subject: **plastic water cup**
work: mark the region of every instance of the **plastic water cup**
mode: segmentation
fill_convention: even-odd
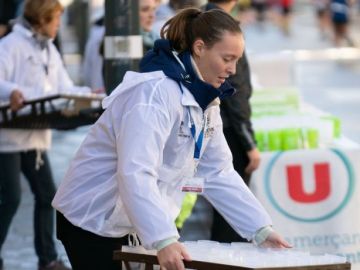
[[[306,133],[306,137],[308,145],[308,148],[313,149],[315,149],[319,147],[319,131],[316,129],[310,128],[312,129],[308,129]]]
[[[282,136],[281,131],[277,130],[272,130],[268,132],[268,150],[271,151],[280,151],[282,148]]]
[[[301,144],[300,141],[301,136],[300,135],[300,130],[297,128],[289,128],[287,129],[283,129],[282,132],[282,150],[286,151],[288,150],[299,149]]]
[[[260,152],[263,152],[267,150],[266,136],[266,132],[264,131],[260,130],[255,132],[255,138],[257,143],[257,147]]]
[[[321,117],[322,119],[329,120],[332,122],[333,128],[333,134],[332,134],[334,138],[339,138],[341,135],[341,120],[337,117],[331,115],[329,116],[325,116]]]
[[[339,118],[335,117],[333,117],[334,131],[334,136],[335,138],[339,138],[341,135],[341,120]]]

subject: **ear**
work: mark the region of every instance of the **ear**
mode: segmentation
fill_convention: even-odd
[[[42,27],[47,24],[44,18],[40,18],[39,21],[38,27],[40,28],[44,28]]]
[[[198,57],[201,56],[205,48],[205,44],[203,40],[202,39],[199,39],[195,40],[192,47],[193,55]]]

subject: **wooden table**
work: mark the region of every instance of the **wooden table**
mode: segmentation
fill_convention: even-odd
[[[240,266],[228,265],[210,262],[198,261],[192,260],[194,261],[188,262],[184,261],[185,267],[187,268],[199,270],[351,270],[351,264],[349,263],[334,264],[328,265],[319,265],[305,266],[283,267],[255,268],[251,268]],[[130,270],[129,262],[145,263],[145,270],[153,270],[153,265],[158,265],[158,261],[156,255],[142,254],[130,252],[126,252],[119,250],[114,252],[113,258],[121,265],[122,262],[124,262],[126,270]]]

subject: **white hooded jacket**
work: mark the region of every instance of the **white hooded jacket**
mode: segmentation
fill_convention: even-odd
[[[22,92],[25,99],[32,99],[59,93],[73,93],[90,92],[90,89],[86,87],[76,87],[68,75],[63,64],[61,57],[51,40],[48,40],[47,49],[42,49],[34,38],[32,32],[19,24],[16,24],[12,32],[7,36],[0,40],[0,101],[5,102],[9,102],[11,92],[16,89]],[[34,130],[12,129],[0,129],[0,152],[8,152],[32,150],[45,150],[49,148],[51,143],[51,135],[50,130]]]
[[[127,72],[123,81],[113,93],[102,102],[105,111],[89,132],[76,155],[53,201],[53,206],[63,214],[72,224],[99,235],[110,237],[120,237],[135,231],[146,248],[154,248],[159,241],[178,236],[174,221],[179,212],[183,195],[180,189],[185,176],[189,170],[193,170],[194,139],[190,131],[190,115],[194,122],[198,136],[203,124],[203,112],[188,89],[183,87],[183,94],[177,83],[165,76],[162,70],[148,73]],[[249,239],[253,238],[257,230],[272,223],[269,216],[232,167],[232,157],[222,132],[222,125],[217,98],[204,112],[207,121],[200,161],[196,175],[205,178],[204,196],[218,209],[241,235]]]

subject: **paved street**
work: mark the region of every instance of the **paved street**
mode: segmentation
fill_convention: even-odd
[[[310,5],[298,5],[292,23],[291,36],[284,37],[275,25],[266,25],[261,29],[256,25],[244,22],[244,29],[247,45],[247,51],[249,59],[255,58],[260,54],[280,53],[285,50],[292,55],[291,70],[289,74],[284,73],[282,77],[298,86],[305,101],[333,114],[341,118],[343,126],[343,133],[350,138],[360,143],[360,127],[357,123],[360,115],[360,59],[359,50],[337,51],[329,50],[332,46],[330,41],[321,39],[316,27],[314,12]],[[1,256],[5,259],[5,270],[25,270],[36,269],[37,261],[33,248],[33,230],[32,223],[33,199],[27,183],[23,181],[23,195],[21,204],[11,228]],[[80,144],[86,132],[86,127],[75,131],[59,132],[54,132],[53,145],[50,155],[56,181],[60,182],[74,153]],[[206,204],[199,203],[195,209],[195,213],[185,226],[183,239],[195,239],[208,237],[207,227],[210,219],[206,213]],[[64,57],[71,60],[67,63],[72,77],[77,80],[79,67],[76,55]],[[360,19],[358,14],[355,25],[350,29],[355,41],[360,47]],[[59,244],[60,257],[68,264],[66,256],[61,245]],[[67,46],[71,47],[70,40],[64,39],[65,54],[70,51]],[[265,74],[271,77],[276,70],[276,66]]]

